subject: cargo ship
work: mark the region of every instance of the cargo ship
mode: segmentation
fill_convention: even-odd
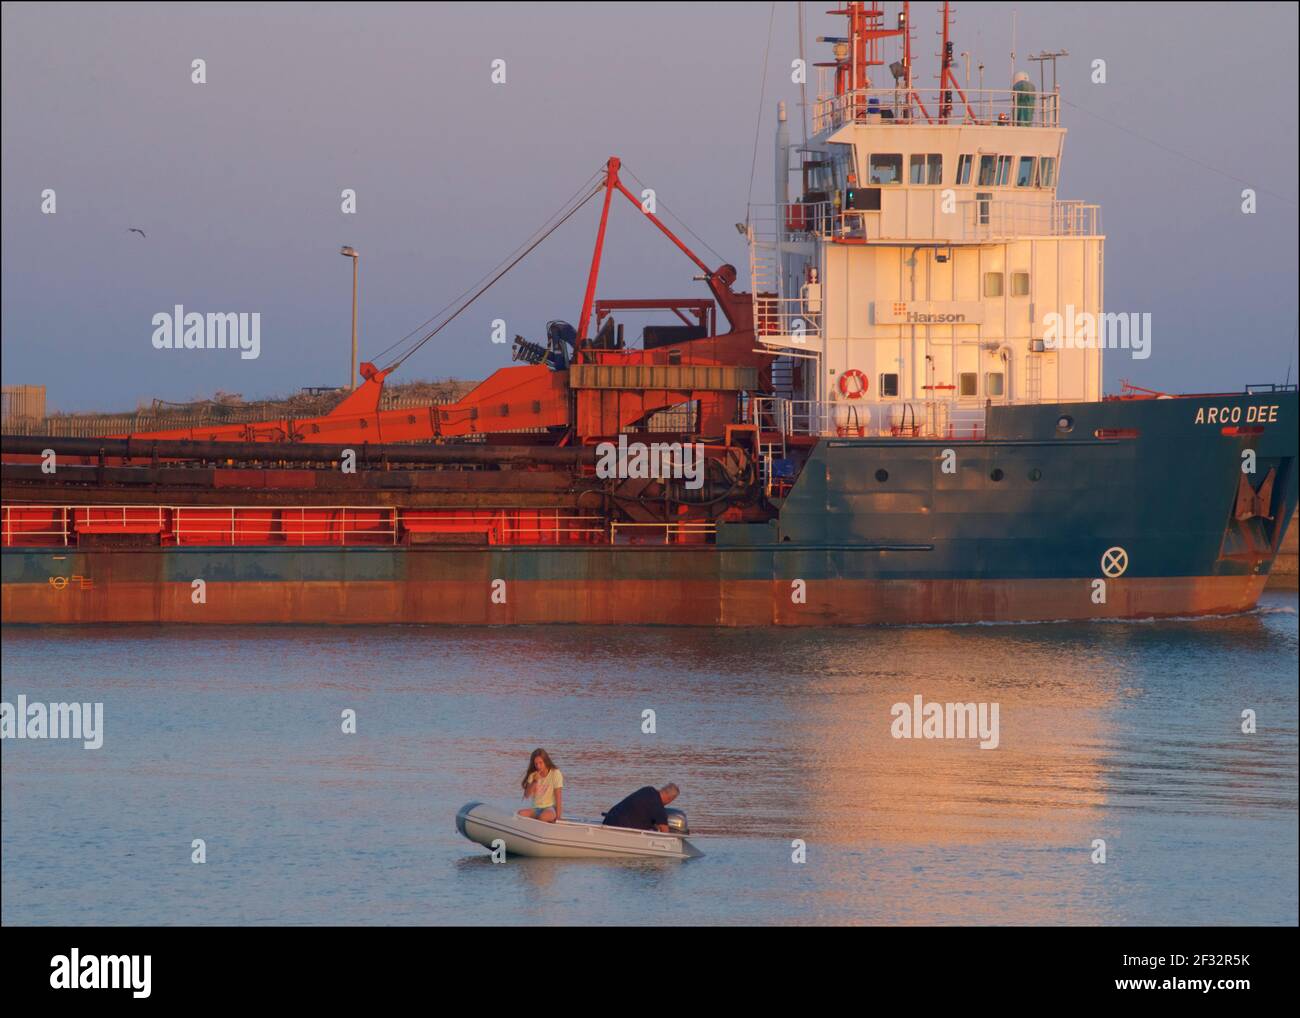
[[[845,3],[846,34],[829,40],[805,141],[793,142],[783,104],[778,112],[773,204],[748,209],[749,290],[738,289],[736,267],[706,264],[625,180],[630,172],[612,157],[511,261],[397,358],[361,365],[361,381],[328,415],[93,438],[3,437],[3,615],[6,623],[645,624],[732,626],[947,623],[1187,616],[1247,611],[1256,605],[1297,502],[1297,391],[1287,384],[1196,395],[1103,391],[1104,331],[1128,320],[1103,311],[1104,238],[1098,206],[1057,198],[1064,139],[1059,89],[1017,74],[1007,90],[963,88],[955,73],[947,3],[937,88],[915,85],[909,3],[889,21],[880,4]],[[533,339],[515,336],[512,360],[456,402],[414,409],[380,409],[385,379],[550,233],[588,203],[600,203],[599,224],[577,324],[554,319]],[[624,200],[698,269],[706,291],[690,298],[596,298],[607,219]],[[671,314],[632,336],[626,323]]]

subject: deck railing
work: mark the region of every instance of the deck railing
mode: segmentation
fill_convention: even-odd
[[[859,89],[839,96],[820,96],[813,106],[813,131],[819,133],[853,123],[876,126],[963,125],[1022,127],[1060,127],[1060,98],[1056,92],[1019,92],[1008,89],[964,90],[927,88]]]
[[[954,212],[925,219],[926,238],[959,242],[981,242],[1022,237],[1088,237],[1101,235],[1101,206],[1074,200],[1053,200],[1043,191],[1045,200],[1032,200],[1030,188],[1009,197],[1005,188],[988,191],[988,197],[975,196],[956,201]],[[823,201],[756,207],[750,211],[754,240],[774,252],[777,242],[794,243],[813,240],[870,241],[891,239],[882,234],[881,211],[843,210],[836,204]],[[774,289],[775,273],[750,281],[760,289]],[[882,185],[886,190],[901,185]]]
[[[671,521],[660,523],[632,523],[610,522],[610,542],[614,544],[635,543],[645,543],[649,540],[665,544],[710,542],[716,533],[716,524],[707,522],[681,521]]]
[[[671,521],[664,523],[621,523],[596,515],[569,515],[559,510],[493,510],[444,513],[434,510],[355,506],[265,507],[261,506],[61,505],[5,505],[0,508],[0,535],[4,547],[71,547],[84,535],[156,535],[159,547],[276,547],[398,545],[426,534],[454,544],[456,535],[477,537],[491,545],[618,544],[668,544],[710,542],[717,531],[713,522]]]
[[[985,404],[955,400],[889,401],[874,402],[862,400],[823,401],[795,400],[778,397],[758,397],[750,402],[751,422],[761,431],[779,436],[927,438],[931,439],[980,440],[985,434]]]
[[[5,417],[4,429],[5,434],[28,435],[47,435],[55,437],[95,437],[254,423],[262,421],[293,421],[316,417],[326,412],[308,409],[288,409],[282,404],[239,404],[226,407],[158,412],[154,411],[114,414],[65,414],[40,417]],[[383,394],[379,410],[415,409],[446,405],[455,401],[449,397],[430,398],[410,396],[390,396]]]
[[[784,298],[761,294],[755,296],[753,302],[755,310],[755,330],[760,339],[767,337],[779,337],[786,343],[798,345],[820,336],[821,324],[820,301],[816,312],[809,309],[808,302],[801,298]]]
[[[1092,237],[1101,235],[1101,206],[1077,201],[1057,201],[1037,202],[996,197],[976,198],[957,202],[961,225],[961,239],[971,241],[1033,237]]]

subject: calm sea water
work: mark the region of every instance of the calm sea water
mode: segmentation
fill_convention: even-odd
[[[3,743],[2,910],[3,923],[139,924],[728,923],[1297,924],[1297,596],[1281,593],[1247,616],[1199,621],[780,631],[562,628],[5,628],[2,653],[4,701],[102,701],[106,717],[103,749],[56,741]],[[704,857],[684,864],[515,860],[499,866],[453,830],[455,809],[472,799],[514,803],[530,748],[546,746],[564,773],[567,811],[592,816],[641,785],[676,780]],[[893,739],[891,706],[920,694],[928,701],[997,702],[1001,745],[984,751],[971,742]],[[357,711],[358,734],[341,733],[340,713]],[[1241,734],[1242,710],[1256,711],[1258,733]],[[207,863],[191,863],[192,839],[205,839]],[[793,839],[807,843],[807,863],[791,862]],[[1105,839],[1106,863],[1093,863],[1093,840]],[[643,710],[655,711],[656,733],[642,733]]]

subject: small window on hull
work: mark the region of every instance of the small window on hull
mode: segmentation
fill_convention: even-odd
[[[1013,272],[1011,275],[1011,295],[1019,297],[1028,296],[1030,292],[1029,272]]]
[[[999,272],[986,272],[984,275],[984,297],[1002,297],[1004,284],[1003,273]]]
[[[975,372],[964,372],[959,374],[959,395],[963,397],[970,397],[978,395],[977,389],[978,377]]]
[[[898,394],[898,379],[899,377],[897,373],[883,373],[880,375],[879,388],[879,394],[883,397],[896,397]]]
[[[991,398],[1001,398],[1004,394],[1004,372],[986,372],[985,377],[985,395]]]

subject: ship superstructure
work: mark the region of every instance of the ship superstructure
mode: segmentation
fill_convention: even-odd
[[[760,343],[791,361],[777,377],[791,380],[779,409],[790,421],[822,433],[980,437],[987,407],[1020,403],[1095,401],[1102,397],[1102,345],[1062,345],[1044,332],[1051,317],[1102,314],[1104,238],[1098,206],[1058,198],[1064,140],[1058,91],[1037,91],[1024,74],[1007,90],[971,90],[959,84],[953,69],[948,7],[945,3],[939,86],[918,88],[911,60],[910,4],[903,4],[896,26],[885,28],[879,5],[849,4],[849,36],[831,39],[836,59],[818,68],[821,78],[807,144],[792,144],[784,104],[778,115],[775,204],[755,210],[750,223],[754,313]],[[887,70],[881,48],[888,40],[899,44],[899,57]]]

